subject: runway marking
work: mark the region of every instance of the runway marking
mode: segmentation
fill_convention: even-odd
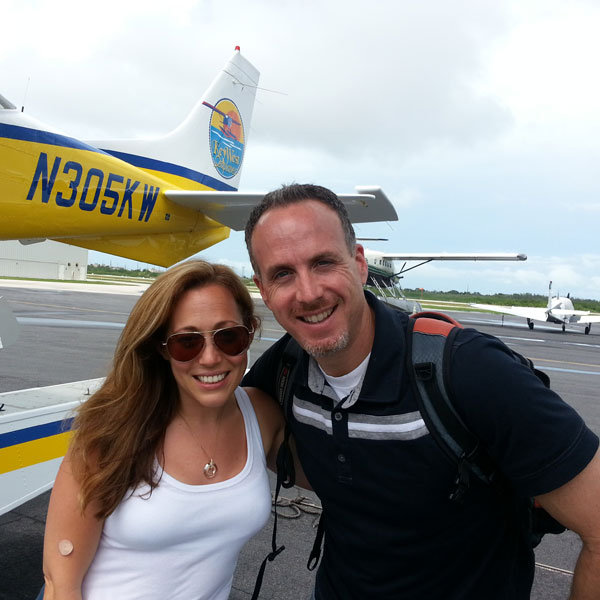
[[[576,362],[572,362],[560,360],[547,359],[543,358],[537,358],[529,357],[533,362],[539,361],[556,363],[563,364],[578,366],[583,366],[595,368],[600,368],[600,365],[596,364],[580,363]]]
[[[555,367],[551,367],[545,366],[546,367],[542,367],[542,369],[546,370],[562,372],[569,373],[581,374],[592,375],[600,375],[600,372],[587,371],[581,370],[571,369],[567,369]]]
[[[17,317],[17,322],[22,325],[35,325],[53,327],[99,328],[123,329],[126,324],[115,322],[108,322],[87,320],[61,319],[51,318],[21,317]]]
[[[94,312],[111,314],[123,316],[128,316],[130,313],[124,313],[106,310],[104,309],[96,309],[81,307],[72,307],[60,305],[46,304],[37,303],[33,302],[22,301],[17,303],[19,304],[51,308],[56,308],[70,310],[79,310],[89,312]]]
[[[600,348],[600,345],[596,344],[583,343],[573,342],[562,342],[568,345],[580,346],[583,347],[596,348]]]
[[[543,343],[547,341],[548,340],[533,338],[512,337],[510,336],[495,336],[500,339],[504,339],[518,341],[526,341],[539,342]]]
[[[498,335],[497,338],[500,339],[518,341],[543,343],[550,342],[554,342],[565,345],[569,345],[588,348],[600,348],[600,345],[596,344],[592,344],[580,342],[576,342],[568,341],[557,339],[551,339],[527,338],[507,336]]]

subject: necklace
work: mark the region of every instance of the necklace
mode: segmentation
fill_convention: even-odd
[[[203,474],[207,479],[211,479],[215,477],[218,471],[218,467],[211,455],[204,447],[195,434],[185,417],[181,413],[181,418],[188,429],[192,437],[198,444],[208,459],[208,461],[203,468]],[[216,420],[217,426],[216,424],[217,429],[215,437],[215,448],[218,448],[218,438],[220,427],[220,421],[225,407],[222,408]]]

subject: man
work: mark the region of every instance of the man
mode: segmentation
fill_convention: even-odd
[[[289,422],[304,472],[322,502],[325,531],[323,558],[316,577],[315,600],[415,599],[422,600],[521,600],[529,597],[534,571],[533,553],[518,519],[527,497],[534,496],[557,519],[582,537],[583,546],[573,583],[572,600],[600,599],[600,457],[597,438],[583,423],[579,416],[525,367],[516,365],[508,349],[496,339],[465,328],[457,336],[452,357],[453,380],[449,384],[457,409],[470,430],[477,435],[516,490],[513,503],[490,487],[473,480],[461,505],[447,499],[457,468],[446,460],[422,422],[405,369],[407,315],[392,310],[362,290],[368,273],[363,248],[357,244],[345,209],[335,194],[317,185],[291,185],[269,193],[251,215],[246,228],[246,242],[262,299],[284,328],[305,351],[293,376],[293,402]],[[277,368],[290,336],[285,336],[262,356],[244,380],[244,385],[255,385],[276,396]]]

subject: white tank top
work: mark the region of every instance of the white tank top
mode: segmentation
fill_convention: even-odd
[[[149,490],[147,485],[140,486],[132,495],[128,495],[111,515],[106,519],[96,555],[84,579],[82,591],[84,600],[224,600],[228,599],[238,555],[243,545],[266,524],[271,511],[271,496],[260,430],[250,399],[244,390],[237,388],[235,396],[244,418],[247,443],[247,461],[242,471],[229,480],[206,485],[191,485],[180,482],[163,471],[159,484],[149,497],[143,494]]]

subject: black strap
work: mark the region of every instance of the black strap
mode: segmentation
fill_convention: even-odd
[[[307,569],[312,572],[316,567],[318,563],[320,558],[322,545],[322,541],[324,534],[325,530],[324,525],[324,516],[322,513],[319,521],[315,538],[307,563]]]
[[[257,600],[259,595],[267,562],[271,562],[285,549],[284,545],[277,547],[276,543],[277,523],[277,500],[280,488],[280,482],[278,477],[275,494],[274,507],[274,521],[272,537],[272,550],[263,561],[259,570],[251,600]]]
[[[277,503],[281,487],[292,487],[293,481],[289,484],[289,477],[284,478],[284,470],[280,468],[280,464],[284,464],[289,460],[286,455],[290,455],[289,444],[289,429],[286,424],[284,436],[284,439],[278,451],[276,462],[277,462],[277,473],[275,494],[273,502],[274,510],[274,518],[271,543],[271,551],[265,558],[261,564],[257,577],[253,593],[251,600],[257,600],[259,595],[267,563],[273,561],[286,547],[282,545],[277,548],[277,526],[278,522]],[[292,461],[292,472],[293,470],[293,459]]]
[[[290,384],[294,378],[293,376],[297,367],[301,361],[303,350],[290,335],[288,340],[284,347],[284,350],[278,368],[276,383],[276,389],[277,399],[283,410],[286,421],[288,420],[291,407],[292,386]]]
[[[407,354],[406,358],[408,371],[413,377],[413,388],[421,415],[431,435],[438,445],[457,467],[457,473],[453,487],[449,494],[450,500],[461,503],[469,487],[472,474],[488,484],[498,488],[500,494],[507,495],[507,484],[502,478],[495,464],[482,447],[478,438],[470,432],[453,407],[449,391],[441,389],[434,362],[422,362],[414,364],[413,347],[414,328],[416,319],[410,318],[407,329]],[[449,372],[454,339],[460,328],[455,326],[446,337],[441,358],[438,364],[442,369],[442,386],[450,379]],[[422,394],[417,381],[422,385],[426,399]],[[442,314],[434,317],[443,321]],[[449,443],[448,438],[452,439],[453,445]],[[426,312],[423,317],[431,317]],[[419,335],[429,335],[424,332]]]
[[[290,446],[290,440],[291,430],[288,424],[286,422],[284,433],[284,438],[278,451],[276,461],[277,473],[277,477],[280,482],[281,487],[288,489],[292,487],[295,483],[295,469],[293,455]]]
[[[293,458],[289,443],[291,431],[287,422],[287,413],[284,434],[284,438],[278,450],[276,461],[277,470],[275,496],[273,501],[274,509],[274,515],[271,545],[271,551],[265,558],[261,564],[257,577],[253,593],[251,600],[257,600],[261,587],[267,563],[273,561],[285,548],[285,546],[277,546],[277,529],[278,519],[277,504],[281,486],[287,489],[295,485],[295,470]],[[281,367],[278,383],[278,392],[288,393],[290,375],[295,365],[291,361],[288,354],[288,358]],[[280,402],[285,411],[286,401]]]

